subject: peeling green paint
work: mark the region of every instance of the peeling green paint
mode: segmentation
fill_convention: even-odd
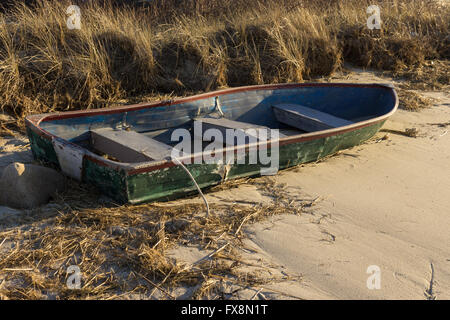
[[[27,134],[29,139],[32,152],[34,159],[46,165],[59,169],[59,164],[57,156],[54,150],[52,142],[40,136],[34,132],[27,126]]]
[[[131,202],[136,203],[165,198],[169,199],[196,190],[194,183],[182,168],[178,166],[172,167],[154,171],[132,175],[127,178],[128,190],[128,195]],[[186,166],[196,181],[198,185],[202,188],[214,185],[220,183],[222,179],[218,169],[220,165],[216,164],[191,164]]]
[[[83,161],[83,181],[97,186],[101,191],[103,193],[121,203],[128,202],[127,191],[126,193],[127,188],[126,173],[122,170],[116,170],[116,169],[99,165],[88,158],[86,156]]]

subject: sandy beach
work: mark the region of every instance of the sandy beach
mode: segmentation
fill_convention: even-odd
[[[416,112],[398,110],[377,135],[365,144],[346,150],[317,163],[311,163],[280,172],[270,178],[283,189],[290,199],[306,199],[314,204],[299,215],[276,215],[257,223],[244,226],[243,248],[239,249],[245,261],[270,266],[272,273],[290,275],[287,279],[245,289],[240,292],[239,298],[255,298],[276,299],[450,299],[450,293],[450,210],[450,169],[450,95],[445,92],[420,92],[424,96],[435,98],[433,107]],[[241,184],[237,187],[206,193],[209,203],[229,205],[239,202],[271,203],[271,197],[263,193],[250,182]],[[31,162],[32,158],[26,138],[18,136],[14,138],[1,138],[0,169],[14,161]],[[192,264],[212,252],[188,245],[170,249],[168,254],[179,261]],[[339,81],[387,82],[391,79],[380,78],[369,72],[358,71]],[[367,283],[371,274],[367,271],[371,265],[379,269],[379,289],[369,289]],[[193,288],[181,287],[173,290],[172,295],[182,299],[188,297]],[[17,214],[18,211],[1,207],[0,218]],[[407,128],[416,128],[417,137],[408,137],[403,134]],[[201,198],[178,200],[177,205],[184,203],[201,203]],[[5,225],[10,232],[24,226]],[[124,298],[147,298],[130,294]],[[156,298],[165,298],[161,292]]]
[[[286,184],[294,196],[317,198],[321,201],[309,215],[278,217],[273,221],[252,226],[247,229],[252,244],[290,271],[303,274],[304,278],[300,288],[289,288],[298,295],[305,298],[358,299],[425,299],[429,298],[450,299],[450,234],[447,229],[450,224],[450,173],[450,98],[448,93],[431,93],[438,101],[433,107],[417,113],[400,110],[388,121],[376,139],[317,164],[309,164],[290,172],[284,172],[277,176],[277,182]],[[368,278],[367,268],[372,265],[379,266],[381,273],[381,289],[368,290],[366,283]],[[416,127],[419,133],[417,138],[407,137],[394,132]]]
[[[278,217],[274,222],[257,224],[248,228],[252,244],[289,270],[302,274],[304,278],[302,285],[310,289],[298,289],[298,295],[307,298],[356,299],[425,299],[431,296],[440,299],[450,299],[450,235],[447,229],[450,223],[449,206],[450,174],[449,176],[450,137],[446,134],[448,129],[437,127],[429,123],[449,122],[450,109],[443,105],[417,114],[399,111],[384,128],[418,127],[423,136],[411,138],[390,134],[388,139],[354,148],[324,162],[299,168],[298,172],[282,173],[277,180],[291,187],[300,189],[299,196],[320,197],[321,201],[310,215]],[[381,271],[381,289],[369,290],[365,284],[369,276],[366,272],[369,265],[378,265]]]

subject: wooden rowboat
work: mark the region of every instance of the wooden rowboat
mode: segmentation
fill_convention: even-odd
[[[34,157],[44,164],[58,168],[68,176],[95,185],[105,194],[120,202],[137,203],[159,199],[168,199],[188,194],[196,190],[195,182],[202,188],[218,184],[229,179],[260,175],[267,166],[260,157],[251,163],[252,153],[264,151],[271,156],[277,155],[277,170],[316,160],[361,143],[374,135],[395,111],[398,105],[398,98],[392,85],[376,84],[340,84],[316,83],[312,84],[289,84],[253,86],[233,88],[175,100],[99,109],[36,115],[26,117],[27,132]],[[194,151],[179,153],[180,158],[171,157],[179,140],[174,142],[173,135],[181,129],[188,133],[194,132],[190,142],[195,144]],[[206,137],[206,129],[214,129],[214,133],[244,132],[246,139],[241,141]],[[205,161],[206,155],[237,155],[229,161]],[[270,129],[268,136],[251,137],[253,130]],[[192,129],[195,123],[203,125],[199,134]],[[208,149],[213,140],[216,148]]]

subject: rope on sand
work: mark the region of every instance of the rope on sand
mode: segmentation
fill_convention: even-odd
[[[203,198],[204,204],[205,202],[207,212],[206,213],[206,217],[209,217],[210,211],[209,204],[206,198],[200,188],[195,179],[185,165],[177,158],[173,156],[172,155],[172,159],[179,165],[180,165],[189,176],[193,182],[202,198]]]

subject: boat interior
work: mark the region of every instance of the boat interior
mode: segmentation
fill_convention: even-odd
[[[136,163],[170,159],[172,148],[181,141],[173,138],[175,129],[186,129],[192,142],[200,139],[203,149],[213,141],[227,147],[270,139],[270,131],[265,135],[258,134],[261,130],[278,129],[280,138],[342,127],[381,116],[391,111],[395,104],[395,100],[387,87],[317,87],[313,88],[303,87],[288,89],[243,91],[173,104],[124,110],[120,112],[108,112],[57,119],[44,120],[40,123],[40,127],[56,136],[76,144],[110,160],[126,163]],[[218,136],[226,137],[226,132],[230,129],[241,134],[245,139],[225,139],[218,141]],[[210,128],[222,134],[213,138],[205,133]],[[201,125],[200,131],[194,130],[196,123]]]

